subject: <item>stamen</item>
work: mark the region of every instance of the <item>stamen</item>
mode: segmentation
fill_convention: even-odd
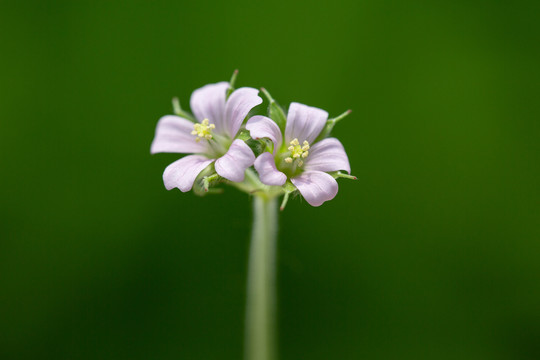
[[[290,143],[288,149],[291,153],[290,157],[286,158],[285,161],[290,164],[296,159],[298,160],[297,166],[303,166],[303,161],[299,159],[306,159],[309,154],[310,145],[308,141],[303,141],[302,145],[301,147],[300,143],[296,137]]]
[[[191,133],[192,135],[196,135],[197,136],[196,141],[197,142],[204,138],[204,139],[209,140],[213,138],[212,133],[211,135],[211,130],[215,129],[215,125],[214,124],[210,124],[208,119],[204,119],[201,123],[197,123],[193,125],[194,129]]]

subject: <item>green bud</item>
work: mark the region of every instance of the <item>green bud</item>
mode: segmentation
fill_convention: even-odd
[[[248,130],[242,129],[238,134],[236,137],[236,139],[238,139],[246,141],[251,139],[251,138],[250,134]]]
[[[272,142],[266,139],[262,139],[256,140],[251,138],[249,130],[242,129],[236,137],[236,139],[242,140],[251,148],[256,157],[265,151],[273,152],[273,146]]]

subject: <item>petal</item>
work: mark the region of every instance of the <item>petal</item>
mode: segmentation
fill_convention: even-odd
[[[261,182],[266,185],[270,185],[281,186],[286,182],[287,176],[283,173],[277,170],[272,153],[266,152],[257,157],[254,163],[255,168],[259,175]]]
[[[178,116],[170,115],[161,117],[158,122],[154,139],[151,146],[151,154],[166,152],[175,153],[193,153],[204,152],[206,148],[206,144],[196,142],[196,137],[190,134],[193,129],[193,123]]]
[[[176,187],[180,189],[183,192],[187,192],[191,189],[196,178],[204,168],[214,161],[213,159],[209,159],[200,155],[189,155],[169,165],[165,170],[163,176],[164,183],[167,190],[170,190]]]
[[[215,132],[220,133],[224,133],[224,117],[226,98],[226,92],[229,86],[228,82],[221,82],[219,83],[206,85],[194,91],[191,96],[190,103],[191,109],[197,119],[201,122],[205,119],[208,119],[210,123],[216,126]]]
[[[224,123],[225,131],[230,137],[234,138],[241,126],[244,120],[252,108],[262,103],[262,98],[257,95],[259,91],[257,89],[244,87],[236,90],[231,94],[227,101],[225,108],[225,121]]]
[[[288,113],[285,134],[285,138],[287,143],[296,138],[298,139],[300,143],[306,140],[311,143],[315,140],[325,125],[328,118],[328,114],[326,111],[313,107],[297,103],[291,103]]]
[[[298,176],[290,180],[298,189],[309,204],[313,206],[319,206],[325,202],[334,198],[338,191],[338,185],[335,179],[330,175],[326,173],[318,171],[308,171],[310,172],[305,172]]]
[[[240,182],[244,180],[245,170],[253,164],[255,160],[255,157],[251,149],[243,140],[236,139],[232,144],[226,154],[217,160],[216,159],[215,168],[217,173],[221,176],[233,182]]]
[[[306,158],[304,168],[306,171],[310,171],[314,170],[326,172],[344,170],[350,174],[350,166],[348,158],[344,148],[338,139],[334,138],[328,138],[314,144],[310,149],[308,158]]]
[[[246,125],[246,129],[250,131],[251,136],[253,139],[268,138],[273,142],[274,146],[274,154],[281,144],[282,140],[282,135],[278,125],[274,121],[267,117],[258,115],[250,118]]]

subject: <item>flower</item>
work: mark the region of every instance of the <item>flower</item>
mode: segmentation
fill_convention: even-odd
[[[151,154],[164,152],[175,153],[193,153],[174,162],[165,169],[163,176],[164,184],[167,189],[179,188],[183,193],[192,189],[195,180],[201,171],[214,162],[217,174],[228,180],[235,182],[243,182],[245,170],[251,166],[255,160],[255,156],[250,148],[243,140],[234,139],[250,110],[263,102],[258,95],[259,90],[247,87],[236,89],[227,99],[228,82],[209,84],[194,91],[191,96],[190,105],[195,117],[198,122],[194,123],[186,118],[174,115],[163,116],[158,122],[154,139],[151,146]]]
[[[283,186],[288,178],[311,206],[319,206],[325,202],[334,198],[338,191],[338,185],[335,178],[327,172],[343,170],[350,174],[350,166],[348,158],[343,146],[336,138],[327,138],[315,143],[315,141],[327,123],[329,113],[320,109],[297,103],[291,103],[287,116],[284,136],[276,123],[268,117],[262,116],[255,116],[249,119],[246,128],[254,139],[268,138],[273,144],[273,153],[265,152],[258,156],[254,163],[255,168],[259,174],[261,182],[266,185]]]

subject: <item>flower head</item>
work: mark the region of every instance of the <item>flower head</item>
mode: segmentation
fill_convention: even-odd
[[[254,163],[255,168],[259,174],[261,182],[266,185],[283,186],[289,179],[311,206],[319,206],[326,201],[333,199],[337,195],[338,185],[333,176],[327,173],[343,170],[350,174],[349,160],[342,145],[336,138],[327,138],[317,142],[317,138],[327,123],[329,113],[320,109],[297,103],[292,103],[289,108],[284,135],[274,120],[264,116],[255,116],[250,119],[246,126],[254,139],[268,138],[273,144],[273,152],[264,152],[258,156]]]
[[[151,146],[151,154],[164,152],[175,153],[193,153],[174,162],[167,167],[163,175],[164,184],[167,189],[179,188],[183,192],[190,191],[198,175],[209,165],[214,163],[215,170],[219,176],[234,182],[240,182],[244,180],[245,170],[254,164],[255,156],[250,148],[243,140],[235,138],[244,120],[252,108],[262,103],[262,99],[258,95],[258,90],[246,87],[237,89],[227,98],[227,93],[231,86],[227,81],[214,84],[210,84],[196,90],[191,94],[190,105],[196,121],[191,121],[188,114],[182,111],[181,116],[175,115],[168,115],[161,118],[158,122],[154,139]]]

